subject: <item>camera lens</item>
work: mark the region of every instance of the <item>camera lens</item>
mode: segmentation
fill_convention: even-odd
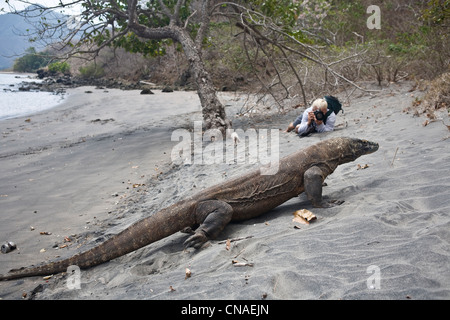
[[[314,112],[314,114],[317,120],[320,121],[324,119],[324,113],[322,111],[318,110]]]

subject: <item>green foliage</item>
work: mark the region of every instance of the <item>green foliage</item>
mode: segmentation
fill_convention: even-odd
[[[299,39],[306,39],[305,33],[299,30],[302,29],[308,29],[320,27],[327,16],[331,5],[330,1],[326,0],[306,0],[302,1],[282,0],[254,0],[249,1],[251,6],[261,12],[275,21],[278,25],[283,26],[285,32],[292,36],[299,37]]]
[[[70,74],[70,66],[67,62],[63,61],[65,62],[57,62],[51,63],[48,67],[49,72],[57,74],[56,73]]]
[[[103,67],[101,67],[94,63],[91,64],[84,67],[81,67],[79,68],[80,74],[82,77],[87,79],[90,78],[99,78],[104,76],[105,74]]]
[[[47,53],[37,53],[34,47],[31,47],[26,50],[26,54],[15,61],[14,65],[13,70],[19,72],[34,72],[39,69],[46,66],[50,60],[50,59]]]
[[[272,18],[276,23],[289,27],[294,26],[300,13],[300,4],[298,1],[284,0],[278,1],[280,0],[252,0],[254,1],[249,1],[251,6],[261,12],[267,16]]]
[[[165,54],[165,45],[171,42],[167,40],[144,40],[138,37],[133,32],[129,32],[122,37],[111,42],[108,46],[120,47],[130,52],[137,53],[141,53],[145,56],[157,56]],[[146,14],[142,14],[137,17],[139,23],[148,27],[157,28],[168,26],[171,21],[164,15],[160,14],[162,10],[158,1],[148,1],[147,3],[139,5],[147,10]],[[96,30],[86,38],[86,42],[95,43],[98,47],[111,40],[112,36],[107,28],[101,32]],[[124,0],[118,0],[113,3],[110,1],[102,1],[94,2],[95,9],[101,10],[107,8],[113,8],[117,7],[126,12],[128,5],[128,1]],[[111,21],[115,20],[118,28],[117,32],[127,29],[128,21],[125,19],[118,18],[111,13],[106,13],[98,18],[101,21]],[[189,17],[191,13],[189,9],[190,0],[186,0],[184,5],[180,9],[180,20],[184,21]],[[176,6],[177,0],[163,0],[164,4],[173,12]],[[82,4],[87,7],[87,3]],[[189,27],[193,28],[192,23]]]
[[[330,30],[336,34],[336,44],[342,45],[355,39],[353,32],[356,32],[360,34],[364,34],[367,28],[366,25],[366,20],[368,16],[366,14],[366,8],[360,1],[332,1],[331,5],[327,10],[327,16],[323,22],[323,28],[326,30]]]
[[[423,19],[432,23],[436,25],[443,25],[446,20],[450,19],[450,0],[432,0],[427,3],[426,7],[423,11],[422,19]]]
[[[167,40],[149,40],[145,41],[138,38],[135,34],[130,32],[125,36],[117,40],[113,43],[115,47],[121,47],[130,52],[137,53],[141,53],[145,56],[150,56],[154,57],[156,56],[163,55],[166,53],[165,49],[164,44],[168,42]]]
[[[207,38],[206,44],[209,51],[216,53],[213,59],[209,59],[205,61],[209,69],[214,72],[222,66],[222,70],[232,70],[233,73],[240,74],[250,73],[252,70],[244,49],[240,43],[234,38],[233,25],[227,22],[222,22],[220,23],[212,23],[210,30],[210,37]],[[252,55],[253,51],[248,54]]]
[[[277,25],[281,27],[285,33],[300,42],[307,44],[319,44],[326,43],[325,38],[322,37],[323,29],[329,26],[329,18],[335,12],[341,12],[333,9],[331,0],[299,0],[295,1],[289,0],[251,0],[250,5],[254,10],[262,13],[273,20]],[[335,24],[328,30],[336,30],[336,24],[340,19],[333,19]]]

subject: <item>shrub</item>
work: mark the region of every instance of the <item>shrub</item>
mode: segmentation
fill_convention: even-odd
[[[19,72],[34,72],[39,69],[47,65],[49,61],[48,54],[44,52],[39,54],[34,47],[29,47],[26,51],[25,55],[15,60],[13,70]]]
[[[55,62],[48,65],[48,68],[49,72],[56,74],[57,73],[70,74],[70,65],[66,62]]]
[[[99,78],[104,76],[105,74],[104,68],[99,66],[94,63],[84,67],[80,67],[79,69],[80,73],[83,78]]]

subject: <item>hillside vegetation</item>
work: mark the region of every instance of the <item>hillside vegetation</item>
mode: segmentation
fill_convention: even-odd
[[[298,39],[305,43],[316,47],[324,61],[338,61],[335,66],[343,76],[352,81],[371,81],[380,85],[405,79],[433,79],[444,73],[449,72],[450,48],[448,36],[450,4],[449,0],[418,1],[406,0],[387,0],[376,4],[380,9],[379,28],[369,29],[369,22],[373,22],[373,12],[366,10],[373,4],[373,0],[353,1],[312,1],[303,1],[305,12],[296,18],[309,26],[309,32],[299,32]],[[283,85],[288,86],[291,75],[288,68],[284,68],[279,62],[283,59],[280,52],[267,46],[268,54],[258,56],[258,49],[245,47],[245,33],[234,21],[221,17],[215,17],[210,26],[209,36],[205,39],[203,57],[216,86],[220,90],[230,90],[245,89],[255,91],[262,81],[269,85],[274,82],[275,74],[284,76]],[[67,62],[73,75],[88,77],[122,78],[135,81],[143,79],[162,85],[183,86],[189,85],[190,76],[187,62],[179,44],[166,40],[163,44],[165,55],[147,56],[137,53],[130,53],[121,48],[106,48],[93,60],[70,58]],[[304,80],[306,90],[311,97],[326,91],[336,90],[322,70],[308,61],[295,58],[294,62]],[[267,14],[274,14],[275,7],[269,7],[271,0],[264,3]],[[341,57],[353,57],[339,61]]]

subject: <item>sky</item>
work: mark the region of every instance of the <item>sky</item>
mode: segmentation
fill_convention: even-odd
[[[38,4],[49,7],[54,6],[59,4],[60,0],[25,0],[26,4],[19,0],[9,0],[9,3],[18,10],[22,10],[32,4]],[[10,8],[9,7],[5,0],[0,0],[0,10],[3,9],[5,13],[10,12]],[[67,14],[79,14],[81,10],[78,8],[74,8],[72,9],[66,9],[65,12]],[[73,2],[70,0],[62,0],[63,3],[68,3]]]

